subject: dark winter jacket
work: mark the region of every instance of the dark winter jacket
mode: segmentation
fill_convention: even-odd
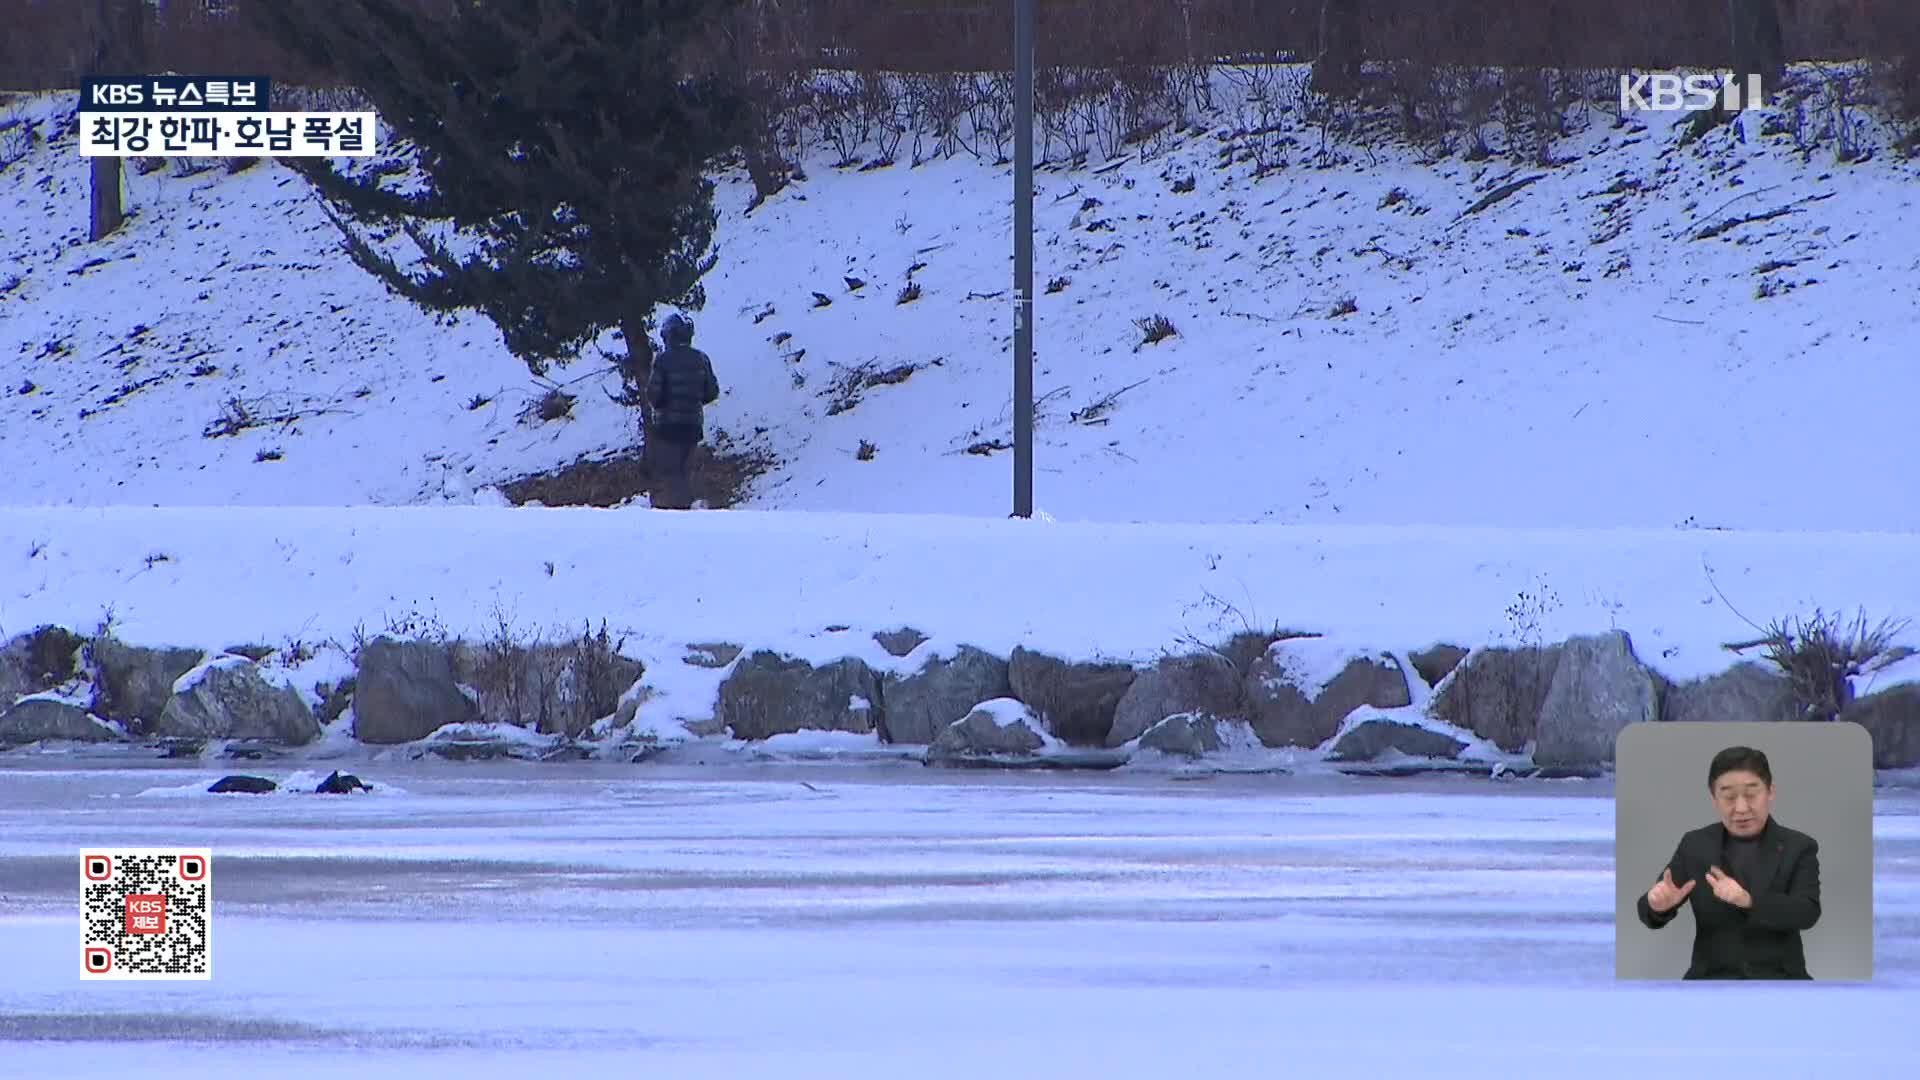
[[[1761,834],[1755,867],[1747,880],[1736,877],[1752,896],[1752,908],[1742,909],[1718,900],[1706,881],[1707,870],[1715,865],[1729,872],[1726,828],[1719,823],[1685,833],[1667,867],[1676,885],[1699,881],[1682,906],[1691,905],[1696,932],[1686,979],[1809,979],[1801,934],[1816,925],[1821,913],[1818,844],[1812,837],[1770,820]],[[1662,929],[1678,915],[1679,906],[1664,914],[1652,912],[1644,893],[1636,903],[1640,922],[1652,929]]]
[[[718,400],[720,388],[708,357],[699,350],[687,345],[670,345],[654,360],[646,394],[654,410],[654,433],[662,438],[679,441],[699,442],[704,436],[704,407]]]

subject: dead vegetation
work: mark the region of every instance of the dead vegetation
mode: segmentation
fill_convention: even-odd
[[[534,635],[520,632],[505,614],[496,609],[493,625],[484,641],[455,648],[455,668],[460,681],[474,691],[483,722],[502,723],[572,738],[583,734],[596,721],[615,713],[622,695],[642,674],[642,665],[621,655],[624,639],[614,637],[603,620],[597,630],[589,625],[576,634]]]
[[[219,415],[203,429],[203,437],[210,439],[237,436],[249,430],[279,426],[289,426],[303,419],[338,413],[338,409],[328,406],[315,406],[303,408],[289,408],[275,403],[271,397],[243,398],[231,395],[223,404]]]
[[[585,455],[566,465],[508,480],[499,488],[513,505],[616,507],[651,494],[653,479],[641,450],[628,450],[607,454]],[[749,495],[754,481],[779,464],[773,454],[763,447],[737,444],[723,433],[696,449],[692,462],[693,496],[715,510],[736,505]]]
[[[1171,320],[1163,314],[1155,314],[1151,316],[1136,319],[1135,324],[1141,334],[1141,345],[1152,345],[1177,335],[1178,332]]]
[[[1864,609],[1850,620],[1817,609],[1809,618],[1787,617],[1770,621],[1759,638],[1724,646],[1736,654],[1760,648],[1763,658],[1788,678],[1805,720],[1834,721],[1854,699],[1852,678],[1873,674],[1915,654],[1912,648],[1895,643],[1911,624],[1909,619],[1884,619],[1871,625]]]
[[[838,366],[833,378],[820,395],[828,401],[827,416],[837,416],[852,410],[862,402],[867,391],[882,386],[904,384],[921,366],[907,361],[882,368],[881,361],[874,359],[852,365]]]

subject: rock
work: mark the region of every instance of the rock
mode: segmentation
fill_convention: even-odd
[[[108,636],[92,642],[89,651],[96,678],[93,714],[124,724],[135,735],[153,732],[170,702],[176,681],[201,663],[205,656],[201,650],[178,648],[156,649],[130,645]]]
[[[929,639],[925,634],[911,627],[904,627],[892,630],[875,632],[873,639],[890,655],[896,658],[904,658]]]
[[[981,703],[964,717],[951,723],[939,732],[929,747],[924,759],[929,763],[950,763],[959,759],[1031,756],[1049,744],[1040,722],[1025,704],[1012,698],[1000,698]]]
[[[1789,679],[1757,663],[1745,660],[1717,675],[1680,684],[1670,684],[1662,696],[1661,720],[1671,722],[1739,721],[1795,721],[1802,715]]]
[[[696,738],[723,736],[727,726],[716,717],[717,701],[707,707],[707,715],[691,716],[681,715],[695,707],[685,702],[671,709],[658,696],[653,687],[638,687],[625,694],[608,727],[614,730],[630,729],[646,713],[644,727],[651,729],[646,738],[665,738],[669,741],[679,741],[681,732]],[[664,712],[663,724],[656,721],[653,712]]]
[[[1448,760],[1456,759],[1468,744],[1457,737],[1407,722],[1384,719],[1370,719],[1357,724],[1340,736],[1329,755],[1329,760],[1340,762],[1372,761],[1389,752],[1397,752],[1411,757]]]
[[[1185,714],[1198,714],[1219,719],[1245,719],[1248,715],[1245,685],[1241,675],[1226,658],[1212,652],[1163,658],[1137,674],[1118,704],[1105,744],[1115,748],[1134,740],[1169,717]]]
[[[1920,684],[1901,684],[1855,699],[1840,715],[1839,720],[1858,723],[1867,730],[1872,740],[1874,768],[1879,769],[1904,769],[1920,766]]]
[[[1573,638],[1566,642],[1541,712],[1533,755],[1534,764],[1544,767],[1588,767],[1613,762],[1615,738],[1629,723],[1654,721],[1661,715],[1654,676],[1635,658],[1629,636],[1617,630],[1603,635]]]
[[[1340,763],[1339,772],[1346,776],[1369,779],[1393,779],[1447,775],[1466,776],[1487,776],[1489,767],[1485,764],[1429,759],[1417,761],[1406,761],[1378,764],[1367,762]],[[1503,779],[1519,779],[1520,773],[1503,774]]]
[[[461,689],[455,676],[451,646],[426,641],[405,641],[384,637],[366,643],[359,652],[354,695],[354,735],[362,743],[393,744],[417,741],[446,725],[473,722],[479,718],[479,708]]]
[[[1431,688],[1439,686],[1459,665],[1469,654],[1469,650],[1455,645],[1442,643],[1425,650],[1411,653],[1409,659],[1419,677]]]
[[[227,654],[243,656],[257,663],[263,663],[279,651],[272,646],[256,644],[251,645],[243,644],[230,646],[223,651]]]
[[[778,734],[812,730],[869,733],[880,719],[880,682],[873,672],[859,659],[845,658],[820,667],[770,651],[758,650],[740,659],[721,686],[715,718],[740,739],[759,740]]]
[[[222,656],[183,676],[175,693],[161,715],[157,730],[160,735],[177,738],[250,739],[293,745],[308,743],[321,734],[318,722],[300,695],[290,687],[276,686],[265,679],[253,662],[238,656]]]
[[[336,769],[316,787],[315,794],[347,794],[357,791],[372,791],[372,787],[361,781],[358,777],[351,774],[343,774]]]
[[[237,793],[260,794],[270,793],[278,789],[274,781],[262,777],[246,775],[230,775],[218,780],[207,789],[211,793]]]
[[[1136,677],[1135,669],[1129,664],[1102,662],[1072,663],[1018,646],[1014,651],[1009,664],[1009,679],[1014,697],[1025,704],[1055,736],[1073,745],[1104,746],[1111,730],[1118,705]]]
[[[279,744],[257,739],[226,741],[221,748],[220,757],[230,760],[261,760],[283,758],[287,756],[285,751]]]
[[[1561,647],[1488,648],[1473,651],[1437,688],[1428,712],[1431,717],[1488,740],[1506,752],[1520,752],[1537,734],[1541,712],[1561,657]]]
[[[1222,746],[1217,720],[1211,715],[1191,713],[1166,716],[1139,736],[1139,747],[1171,755],[1195,758],[1220,750]]]
[[[743,651],[741,646],[728,643],[707,643],[688,646],[684,662],[692,666],[715,670],[724,668],[733,663]]]
[[[532,747],[521,741],[506,738],[470,737],[436,738],[420,743],[420,753],[433,755],[449,761],[485,761],[507,759],[536,760],[546,751],[542,748]]]
[[[47,698],[28,698],[0,710],[0,746],[21,745],[43,741],[108,741],[120,738],[119,732],[95,719],[86,709],[65,702]]]
[[[1296,650],[1325,649],[1328,645],[1281,641],[1251,665],[1246,681],[1252,725],[1264,746],[1316,748],[1332,737],[1355,708],[1400,708],[1412,702],[1406,676],[1396,659],[1385,653],[1351,659],[1324,687],[1302,687]]]
[[[86,640],[60,627],[47,625],[16,636],[0,646],[0,710],[10,705],[18,698],[51,690],[79,677],[82,672],[80,654]]]
[[[1012,696],[1008,662],[971,646],[962,646],[950,657],[931,658],[911,675],[887,675],[881,686],[881,699],[884,703],[884,737],[891,743],[929,744],[950,724],[965,717],[980,702]]]
[[[341,680],[338,684],[328,683],[317,684],[315,689],[319,702],[316,712],[317,719],[324,726],[330,725],[337,721],[351,704],[357,681],[350,676]]]

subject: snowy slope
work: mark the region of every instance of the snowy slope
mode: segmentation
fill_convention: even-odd
[[[1664,126],[1616,128],[1597,113],[1548,170],[1347,145],[1345,162],[1317,168],[1307,132],[1287,169],[1256,180],[1245,162],[1220,166],[1225,121],[1177,135],[1110,168],[1042,173],[1037,200],[1038,502],[1059,519],[1581,527],[1916,530],[1920,515],[1892,465],[1919,380],[1912,363],[1920,317],[1920,258],[1911,245],[1920,166],[1884,154],[1859,165],[1800,155],[1757,114],[1684,150]],[[615,383],[596,349],[555,376],[579,396],[571,420],[528,425],[518,415],[542,390],[477,316],[441,326],[351,268],[310,191],[282,169],[129,176],[137,216],[123,236],[84,244],[85,167],[67,136],[21,142],[25,155],[0,176],[0,331],[0,503],[236,505],[467,502],[485,485],[629,442],[632,418],[603,396]],[[965,452],[1010,438],[1008,172],[968,159],[864,171],[810,165],[810,177],[748,215],[745,177],[722,177],[721,253],[698,324],[728,389],[712,422],[783,460],[747,503],[760,508],[1004,514],[1011,454]],[[847,381],[909,366],[905,381],[868,387],[848,409]],[[1478,214],[1462,213],[1503,182],[1540,180]],[[52,132],[58,102],[40,97],[13,109]],[[1176,336],[1144,346],[1136,318],[1168,317]],[[208,438],[240,413],[265,425]],[[1694,240],[1717,223],[1782,212]],[[919,299],[897,303],[911,269]]]

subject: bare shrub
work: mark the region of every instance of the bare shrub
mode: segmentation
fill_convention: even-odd
[[[523,420],[529,423],[548,422],[571,418],[573,409],[577,401],[576,396],[568,393],[558,387],[552,387],[531,401],[521,415]]]
[[[509,724],[573,738],[616,710],[629,674],[637,678],[638,665],[619,656],[625,639],[614,639],[603,620],[597,631],[589,624],[577,634],[560,636],[548,643],[518,631],[504,613],[497,609],[486,640],[463,650],[460,676],[475,694],[483,721]]]
[[[912,160],[916,164],[935,157],[951,157],[962,146],[962,132],[971,106],[970,77],[944,72],[903,76],[903,96],[907,107],[912,138]]]
[[[1854,699],[1851,678],[1874,673],[1914,654],[1912,649],[1895,643],[1911,623],[1906,619],[1884,619],[1870,626],[1864,609],[1850,622],[1817,609],[1810,618],[1788,617],[1768,623],[1761,638],[1725,646],[1734,653],[1760,648],[1765,659],[1787,676],[1805,719],[1834,721]]]
[[[1177,335],[1177,331],[1170,319],[1161,313],[1135,320],[1136,325],[1141,332],[1143,345],[1155,344],[1166,339]]]

